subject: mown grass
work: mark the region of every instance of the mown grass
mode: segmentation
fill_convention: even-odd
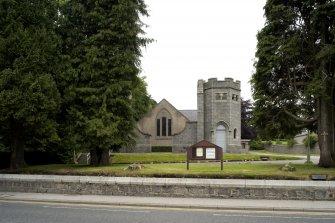
[[[186,162],[186,154],[162,153],[115,153],[113,159],[113,163],[118,164],[123,164],[140,163],[144,164],[145,163],[179,163]],[[223,160],[228,162],[233,161],[256,161],[261,160],[260,157],[265,155],[247,154],[223,154]],[[292,156],[275,156],[267,155],[270,160],[296,160],[300,158]]]
[[[220,170],[220,164],[216,163],[190,163],[190,170],[186,170],[186,164],[176,163],[174,164],[142,164],[143,169],[135,170],[127,170],[128,164],[114,164],[110,166],[102,167],[94,167],[86,165],[55,165],[31,166],[16,170],[1,170],[2,173],[41,174],[74,175],[114,176],[124,177],[128,176],[137,177],[152,177],[201,178],[218,178],[253,179],[275,179],[307,180],[311,174],[327,174],[329,180],[335,180],[335,168],[321,168],[314,164],[292,164],[297,170],[293,172],[282,171],[278,169],[284,164],[258,163],[235,164],[225,163],[223,171]]]

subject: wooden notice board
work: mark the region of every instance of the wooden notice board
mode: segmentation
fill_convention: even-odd
[[[216,161],[220,161],[221,163],[221,170],[223,170],[223,163],[222,154],[223,156],[222,148],[205,140],[203,140],[193,145],[189,148],[187,150],[187,170],[189,170],[189,162],[193,160],[194,161],[199,160]]]

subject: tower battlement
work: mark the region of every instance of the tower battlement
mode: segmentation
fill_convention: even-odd
[[[203,80],[201,80],[204,85],[203,87],[204,89],[217,88],[231,88],[240,91],[241,89],[241,82],[238,80],[234,81],[234,79],[232,78],[226,78],[223,80],[219,80],[216,78],[212,78],[208,79],[208,82],[206,82]]]

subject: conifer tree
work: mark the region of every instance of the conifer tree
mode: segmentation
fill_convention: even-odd
[[[82,149],[91,150],[91,164],[96,165],[109,165],[109,150],[126,144],[129,139],[129,135],[134,128],[135,120],[135,112],[132,106],[133,102],[132,91],[141,83],[138,79],[140,68],[141,47],[150,42],[147,38],[141,37],[144,33],[142,29],[143,25],[140,19],[140,15],[147,15],[146,7],[143,0],[71,0],[64,3],[61,12],[63,17],[60,31],[64,39],[63,52],[70,61],[67,70],[63,75],[64,89],[62,90],[64,97],[64,107],[66,111],[66,127],[76,138],[68,137],[76,144],[80,144]]]
[[[24,156],[24,150],[26,146],[27,140],[42,143],[49,140],[57,140],[56,123],[53,118],[59,108],[60,100],[59,94],[54,80],[58,67],[59,52],[58,51],[59,39],[55,33],[55,27],[57,19],[57,5],[56,1],[50,0],[22,0],[18,1],[10,0],[1,0],[0,3],[0,132],[3,142],[11,151],[11,168],[18,168],[25,165]]]

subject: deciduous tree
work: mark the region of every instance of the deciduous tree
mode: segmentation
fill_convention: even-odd
[[[326,167],[335,166],[334,131],[334,101],[335,71],[335,0],[268,0],[264,8],[266,20],[265,27],[258,33],[257,60],[255,64],[256,70],[252,78],[253,93],[255,101],[255,123],[264,130],[267,126],[270,133],[287,132],[293,134],[303,128],[317,129],[319,139],[320,153],[319,166]]]

